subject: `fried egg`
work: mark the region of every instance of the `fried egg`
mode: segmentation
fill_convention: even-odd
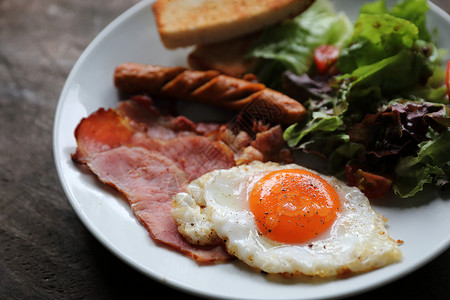
[[[382,267],[400,260],[402,255],[397,242],[390,238],[385,226],[386,218],[371,208],[369,201],[359,189],[348,186],[337,178],[323,175],[295,164],[284,165],[255,161],[247,165],[243,165],[225,170],[215,170],[200,177],[189,184],[186,191],[175,195],[172,201],[172,215],[178,226],[178,231],[192,244],[205,245],[223,242],[228,252],[247,264],[268,273],[279,273],[293,275],[301,274],[324,277],[328,277],[351,272],[363,272]]]

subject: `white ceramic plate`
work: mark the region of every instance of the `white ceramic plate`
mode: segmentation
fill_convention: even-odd
[[[101,107],[116,107],[118,97],[112,81],[113,67],[124,62],[151,63],[172,66],[186,64],[187,49],[174,51],[166,51],[160,42],[150,7],[153,1],[142,1],[124,13],[101,32],[83,53],[70,73],[61,95],[54,122],[54,152],[56,164],[62,185],[71,204],[79,217],[92,234],[112,252],[128,264],[154,279],[189,293],[201,296],[232,299],[313,299],[349,296],[369,290],[401,277],[425,264],[446,249],[450,243],[450,195],[430,191],[422,193],[420,197],[406,201],[387,199],[374,203],[374,207],[388,218],[388,229],[392,238],[403,240],[402,250],[404,254],[402,262],[343,280],[312,280],[276,279],[253,271],[238,262],[203,267],[190,259],[165,247],[155,245],[144,228],[135,218],[128,205],[114,190],[99,184],[94,176],[79,169],[71,160],[70,155],[74,152],[76,144],[73,134],[75,128],[81,119]],[[428,19],[429,28],[438,28],[440,33],[450,31],[450,16],[432,4]],[[337,11],[345,11],[354,21],[362,1],[352,0],[333,1]],[[441,34],[438,40],[440,47],[450,48],[450,41]]]

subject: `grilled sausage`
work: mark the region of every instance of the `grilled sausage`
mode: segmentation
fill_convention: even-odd
[[[244,111],[252,115],[270,122],[286,125],[301,121],[306,115],[305,108],[299,102],[279,92],[268,88],[263,84],[229,76],[213,70],[207,71],[201,71],[189,70],[182,67],[168,67],[130,63],[125,63],[116,67],[114,75],[115,86],[121,91],[129,93],[147,93],[151,95],[168,97],[205,103],[238,111]]]

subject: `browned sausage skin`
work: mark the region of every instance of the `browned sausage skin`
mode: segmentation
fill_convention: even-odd
[[[222,74],[215,70],[203,71],[188,70],[182,67],[169,67],[132,63],[125,63],[116,67],[114,75],[114,82],[119,91],[130,93],[147,93],[151,95],[155,95],[205,103],[218,106],[237,111],[245,111],[258,117],[263,118],[273,123],[287,125],[301,121],[306,115],[305,108],[299,102],[279,92],[268,88],[263,84]]]

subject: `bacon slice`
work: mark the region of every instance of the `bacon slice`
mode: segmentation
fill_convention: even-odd
[[[200,261],[207,262],[230,260],[230,257],[221,245],[206,247],[193,246],[184,240],[177,231],[177,227],[170,214],[171,206],[171,199],[174,195],[183,190],[188,181],[185,172],[179,168],[174,162],[157,152],[151,151],[141,147],[132,147],[123,146],[113,149],[92,154],[86,161],[88,167],[101,181],[114,187],[125,195],[128,200],[133,211],[138,219],[145,227],[154,239],[169,245]]]
[[[172,138],[162,139],[159,134],[149,135],[149,131],[139,131],[134,127],[130,126],[126,119],[122,118],[111,109],[108,110],[100,109],[87,118],[83,119],[75,130],[75,135],[78,146],[75,153],[72,156],[74,160],[79,163],[85,163],[88,157],[92,154],[109,150],[124,145],[130,145],[140,146],[163,154],[175,163],[188,174],[188,178],[192,180],[212,170],[219,169],[228,168],[235,165],[234,152],[222,142],[212,140],[208,137],[197,135],[186,135],[184,134],[177,136],[174,131],[169,131]],[[168,130],[165,126],[158,129],[164,133]]]
[[[192,246],[180,235],[170,213],[172,196],[183,190],[186,183],[210,171],[221,168],[228,168],[235,165],[234,154],[225,144],[198,134],[196,124],[186,118],[163,116],[152,106],[149,98],[136,97],[132,100],[120,103],[116,109],[100,109],[81,121],[74,132],[77,142],[76,152],[71,155],[74,161],[81,164],[86,164],[99,180],[114,187],[126,196],[135,215],[148,231],[154,240],[169,245],[195,259],[204,262],[223,261],[231,258],[221,246],[211,247]],[[204,130],[209,126],[202,126],[200,131]]]
[[[135,132],[124,120],[111,109],[106,110],[101,108],[88,117],[81,120],[81,121],[75,130],[75,136],[77,143],[76,152],[72,156],[73,160],[79,163],[84,163],[89,154],[108,150],[129,143]]]

